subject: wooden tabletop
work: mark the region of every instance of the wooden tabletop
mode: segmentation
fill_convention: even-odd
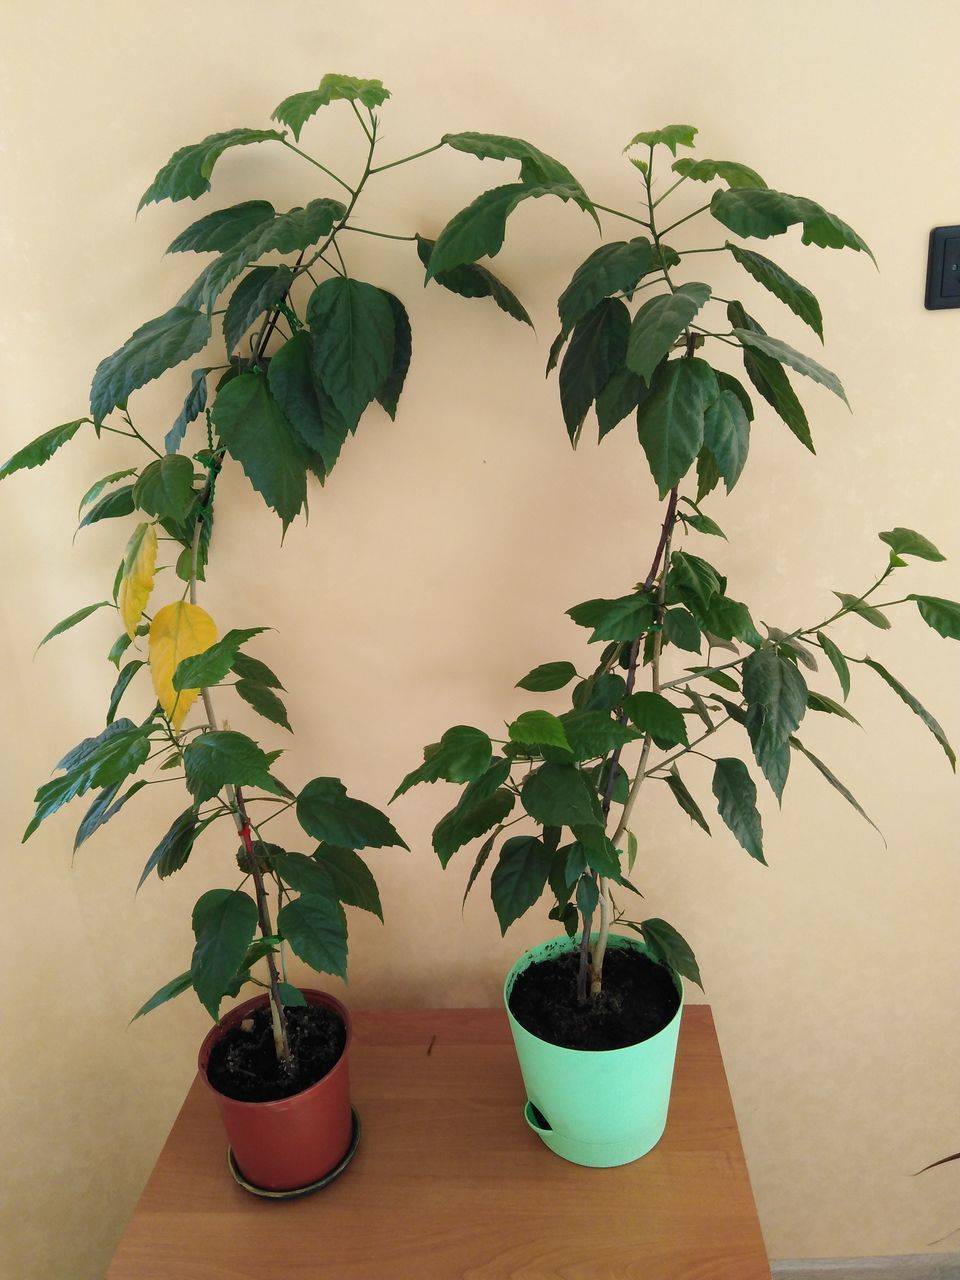
[[[340,1179],[315,1195],[284,1203],[260,1200],[235,1185],[226,1168],[226,1142],[213,1102],[195,1081],[113,1259],[106,1280],[551,1280],[770,1280],[770,1274],[710,1009],[688,1005],[683,1014],[673,1097],[665,1137],[651,1153],[631,1165],[606,1170],[576,1167],[548,1152],[520,1115],[525,1096],[503,1010],[456,1010],[355,1013],[351,1068],[353,1100],[362,1122],[362,1138],[355,1159]]]

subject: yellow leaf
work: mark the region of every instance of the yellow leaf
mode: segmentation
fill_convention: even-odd
[[[153,683],[162,709],[178,733],[188,711],[198,696],[199,689],[174,690],[173,675],[180,661],[206,651],[217,639],[217,628],[211,616],[199,606],[181,601],[162,607],[154,617],[149,634],[149,661]]]
[[[133,639],[153,587],[158,548],[156,532],[152,524],[144,522],[138,525],[127,545],[124,557],[123,574],[118,593],[118,608],[128,636]]]

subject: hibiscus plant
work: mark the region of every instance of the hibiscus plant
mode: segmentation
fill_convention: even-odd
[[[694,146],[695,128],[676,125],[636,135],[627,148],[643,194],[639,214],[590,205],[631,225],[634,238],[604,242],[578,267],[558,301],[560,329],[549,356],[547,374],[558,364],[562,420],[575,447],[593,409],[601,440],[624,421],[633,422],[663,508],[655,544],[637,564],[638,583],[617,596],[578,603],[567,614],[603,650],[579,666],[565,659],[539,665],[517,683],[536,695],[569,688],[569,708],[525,710],[496,738],[472,726],[456,725],[424,751],[424,762],[405,777],[395,795],[417,784],[444,780],[464,786],[459,799],[433,831],[433,846],[444,867],[459,849],[483,837],[463,898],[495,851],[490,891],[502,933],[548,893],[551,917],[581,941],[577,998],[599,997],[608,932],[615,921],[639,932],[654,957],[699,984],[700,974],[692,949],[675,928],[659,918],[633,920],[637,890],[630,880],[646,826],[636,804],[656,783],[665,786],[686,816],[710,835],[709,819],[683,774],[694,757],[710,761],[713,799],[720,819],[750,856],[765,861],[754,764],[780,801],[794,758],[809,764],[868,822],[867,814],[848,789],[797,735],[808,712],[855,719],[845,706],[854,670],[870,670],[895,692],[934,736],[955,770],[955,755],[940,725],[898,679],[872,657],[843,651],[829,633],[841,619],[853,617],[878,630],[890,628],[889,609],[907,604],[941,637],[960,639],[960,603],[894,588],[910,556],[940,562],[942,554],[924,536],[901,526],[881,533],[885,560],[871,584],[837,596],[817,622],[759,628],[749,607],[728,590],[727,577],[699,552],[724,535],[714,516],[718,486],[732,491],[747,462],[756,393],[806,449],[814,451],[809,422],[786,370],[808,377],[847,400],[837,375],[766,331],[739,300],[720,297],[699,268],[715,254],[740,266],[751,280],[823,338],[821,310],[814,294],[772,261],[739,241],[771,238],[799,225],[804,244],[872,254],[857,232],[816,203],[772,189],[745,164],[676,155]],[[488,254],[500,248],[477,201],[438,235],[432,264],[461,270],[478,244]],[[703,242],[675,247],[666,238],[695,218],[710,229]],[[705,184],[713,193],[669,215],[664,210]],[[822,667],[839,686],[842,702],[820,687]],[[739,755],[729,730],[720,749],[714,736],[729,724],[742,736]],[[737,358],[751,390],[731,371]]]
[[[521,180],[501,203],[547,194],[586,203],[585,195],[562,165],[520,140],[480,134],[450,134],[415,155],[379,161],[379,111],[390,94],[379,81],[327,74],[317,88],[285,98],[272,115],[277,127],[231,129],[177,150],[144,193],[139,206],[204,197],[221,155],[250,144],[283,149],[307,178],[304,205],[282,212],[256,197],[206,213],[177,236],[167,252],[212,255],[195,281],[171,308],[143,325],[95,370],[88,415],[52,429],[22,448],[0,470],[0,478],[44,464],[73,437],[122,438],[138,457],[94,482],[80,501],[80,529],[111,520],[126,522],[112,592],[55,625],[41,644],[71,629],[102,608],[116,613],[121,630],[107,657],[118,668],[103,726],[61,757],[54,778],[40,787],[24,840],[69,800],[93,792],[73,845],[77,850],[146,787],[179,778],[189,800],[147,858],[139,883],[183,868],[203,831],[224,819],[237,828],[240,883],[203,893],[192,912],[196,943],[190,966],[145,1002],[137,1017],[191,988],[215,1019],[224,1000],[250,981],[268,990],[278,1059],[291,1067],[284,1008],[304,999],[285,979],[284,946],[315,970],[346,976],[346,904],[383,916],[376,881],[357,850],[405,844],[387,817],[331,776],[317,776],[295,791],[275,772],[281,751],[266,749],[246,733],[220,726],[212,690],[238,699],[272,726],[290,731],[279,677],[247,648],[264,629],[243,618],[223,633],[197,599],[212,565],[217,484],[222,467],[239,464],[259,497],[279,516],[284,531],[306,508],[309,476],[325,481],[363,418],[395,415],[411,357],[411,328],[406,308],[395,295],[350,273],[351,244],[367,238],[429,264],[434,243],[428,237],[358,223],[364,192],[395,168],[443,147],[482,157],[520,160]],[[357,174],[344,178],[299,146],[305,124],[334,103],[362,147]],[[130,403],[139,388],[190,361],[183,409],[166,431],[137,418]],[[529,324],[527,313],[510,290],[481,265],[465,264],[452,271],[432,270],[431,279],[464,297],[491,297],[509,316]],[[292,810],[313,853],[292,852],[270,841],[270,822]],[[157,703],[140,723],[118,713],[129,686],[151,680]]]

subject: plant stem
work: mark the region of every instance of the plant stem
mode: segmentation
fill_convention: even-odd
[[[633,215],[628,214],[610,207],[601,205],[594,202],[594,208],[606,212],[650,229],[650,223]]]
[[[400,241],[416,242],[417,237],[414,235],[408,236],[381,232],[355,226],[350,226],[342,228],[345,230],[376,237]]]
[[[133,433],[134,437],[141,441],[157,458],[162,458],[164,455],[157,450],[136,428],[128,415],[125,411],[122,416]]]
[[[371,175],[383,172],[391,168],[404,164],[433,152],[445,145],[442,141],[429,147],[402,158],[376,167],[370,170]]]
[[[341,178],[312,157],[285,139],[283,145],[315,166],[335,181],[346,190],[353,195],[353,189]]]
[[[689,220],[710,209],[710,203],[707,203],[676,221],[664,229],[661,234],[665,235],[677,227]]]
[[[232,814],[246,854],[249,872],[254,882],[260,931],[264,939],[273,935],[263,877],[252,844],[250,823],[241,789],[228,783],[226,790]],[[282,1069],[289,1074],[294,1065],[290,1049],[285,1016],[279,993],[279,977],[273,954],[268,951],[266,958],[269,974],[269,1002],[276,1054]],[[220,464],[219,456],[215,455],[198,507],[191,548],[190,603],[197,605],[197,568],[199,545],[206,513],[212,500],[213,486]],[[217,731],[217,721],[209,689],[204,687],[201,694],[210,730]]]

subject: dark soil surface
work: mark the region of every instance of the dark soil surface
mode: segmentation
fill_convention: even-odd
[[[342,1055],[346,1040],[345,1026],[339,1016],[327,1008],[307,1005],[287,1008],[288,1037],[297,1068],[290,1077],[280,1071],[274,1047],[272,1028],[268,1006],[257,1010],[237,1027],[227,1032],[212,1050],[207,1067],[208,1080],[218,1092],[241,1101],[264,1102],[293,1096],[319,1081],[336,1063]]]
[[[600,996],[581,1005],[577,1001],[578,952],[568,952],[530,966],[516,978],[508,1004],[513,1015],[523,1027],[544,1041],[567,1048],[598,1051],[616,1049],[642,1042],[663,1029],[675,1016],[680,1000],[669,970],[631,948],[611,947],[606,952],[603,968],[603,987]]]

